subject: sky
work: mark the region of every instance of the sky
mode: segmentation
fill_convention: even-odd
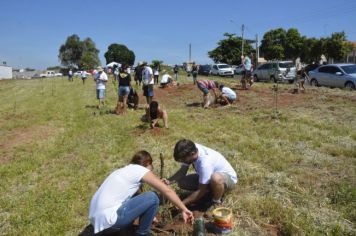
[[[207,53],[217,47],[218,41],[224,38],[223,34],[227,32],[242,36],[241,25],[245,25],[244,38],[255,39],[257,34],[260,41],[266,31],[282,27],[283,29],[297,28],[301,35],[308,37],[328,37],[334,32],[344,31],[349,41],[356,41],[356,0],[301,0],[297,1],[285,0],[256,0],[252,1],[244,0],[150,0],[99,0],[0,0],[0,63],[6,61],[7,65],[16,68],[25,68],[46,69],[47,67],[60,65],[58,58],[59,47],[64,44],[68,36],[76,33],[82,40],[89,37],[93,40],[100,51],[99,55],[102,65],[106,64],[104,54],[110,44],[115,43],[124,44],[136,54],[136,62],[144,60],[149,62],[156,59],[161,60],[166,64],[179,64],[189,60],[189,44],[191,44],[191,59],[199,64],[211,63]]]

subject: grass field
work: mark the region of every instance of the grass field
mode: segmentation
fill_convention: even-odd
[[[0,81],[0,235],[78,235],[88,224],[88,208],[90,199],[105,177],[115,169],[127,163],[135,152],[142,149],[149,151],[154,157],[155,171],[159,172],[159,153],[163,153],[166,164],[165,174],[170,176],[179,165],[174,162],[172,155],[175,143],[182,138],[187,138],[217,150],[228,159],[239,175],[238,187],[226,198],[224,205],[233,209],[235,217],[234,235],[356,235],[356,93],[337,89],[319,88],[309,88],[305,94],[290,94],[291,85],[278,85],[278,106],[276,110],[272,84],[258,82],[248,91],[238,91],[239,101],[229,107],[221,107],[204,110],[198,104],[203,99],[200,91],[192,85],[188,78],[180,78],[181,85],[177,89],[156,90],[156,98],[168,111],[170,129],[151,129],[139,120],[145,110],[130,111],[124,116],[117,116],[107,112],[115,107],[117,95],[115,86],[110,82],[107,91],[107,107],[99,111],[95,107],[95,85],[91,78],[83,86],[77,77],[72,84],[64,78],[49,79]],[[236,89],[237,81],[233,79],[215,78]],[[144,105],[144,98],[139,102]]]

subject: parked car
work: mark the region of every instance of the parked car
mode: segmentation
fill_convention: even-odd
[[[64,75],[63,74],[58,72],[59,73],[54,73],[56,74],[54,75],[59,77]]]
[[[75,71],[73,75],[76,76],[81,76],[82,72],[83,71],[76,71],[76,73]]]
[[[211,66],[209,65],[200,65],[198,70],[198,74],[200,75],[204,75],[209,76],[211,72]]]
[[[309,72],[310,84],[313,86],[324,86],[342,88],[346,88],[351,90],[355,90],[356,80],[356,64],[327,64],[329,65],[324,65],[314,70]]]
[[[45,72],[40,74],[41,79],[42,78],[49,77],[54,77],[55,75],[55,71],[45,71]]]
[[[239,65],[234,68],[234,74],[237,75],[241,75],[243,73],[244,69],[242,64]]]
[[[280,81],[287,81],[291,83],[293,82],[296,75],[296,69],[293,62],[291,61],[272,61],[264,64],[258,67],[257,69],[253,71],[254,80],[257,81],[271,81],[275,82]]]
[[[233,77],[234,73],[234,72],[231,66],[227,64],[214,64],[211,69],[211,73],[212,75],[225,76],[229,76]]]

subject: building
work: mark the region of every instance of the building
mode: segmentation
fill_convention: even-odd
[[[351,63],[356,63],[356,42],[350,42],[353,46],[353,50],[348,54],[346,58],[346,62]]]
[[[0,80],[3,79],[12,79],[13,77],[12,71],[12,67],[11,67],[4,65],[0,65]]]

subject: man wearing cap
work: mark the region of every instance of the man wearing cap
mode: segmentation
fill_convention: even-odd
[[[105,94],[106,84],[107,80],[108,82],[108,77],[101,66],[97,67],[97,72],[94,76],[94,80],[96,83],[96,93],[98,101],[98,109],[100,109],[101,105],[104,105]]]
[[[147,62],[144,61],[142,64],[143,64],[142,76],[143,80],[143,88],[144,94],[143,94],[146,98],[147,104],[150,104],[154,95],[153,87],[154,85],[154,81],[153,72],[152,68],[147,65]]]

